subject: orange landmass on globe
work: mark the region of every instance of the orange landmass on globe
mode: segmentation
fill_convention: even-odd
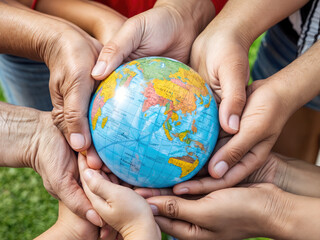
[[[193,133],[196,133],[197,131],[197,127],[195,125],[195,118],[192,123],[192,125],[191,129]]]
[[[172,164],[180,168],[181,168],[181,173],[180,178],[182,178],[186,176],[190,173],[198,166],[199,162],[199,160],[198,159],[194,160],[192,157],[188,156],[185,156],[181,157],[173,157],[169,159],[168,163],[171,164]]]

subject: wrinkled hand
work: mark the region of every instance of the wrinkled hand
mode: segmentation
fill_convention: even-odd
[[[133,17],[127,20],[119,31],[103,48],[100,54],[96,65],[92,72],[92,76],[97,80],[102,80],[107,77],[110,73],[124,61],[149,56],[161,56],[170,57],[181,61],[185,63],[189,61],[189,56],[192,44],[196,37],[213,17],[214,9],[212,2],[209,0],[200,1],[194,0],[188,2],[179,0],[174,1],[160,0],[155,4],[154,8]]]
[[[118,232],[120,233],[125,240],[134,239],[161,239],[161,235],[157,224],[154,222],[151,210],[146,201],[131,189],[112,183],[108,177],[103,173],[88,168],[84,156],[79,155],[79,167],[81,174],[81,179],[85,192],[96,210],[105,221]]]
[[[72,148],[77,151],[83,151],[89,148],[91,144],[91,140],[88,123],[87,115],[90,98],[95,86],[96,82],[92,79],[90,74],[95,62],[101,47],[100,43],[75,26],[70,24],[65,24],[65,30],[58,33],[52,38],[51,42],[48,42],[44,48],[43,58],[50,70],[50,77],[49,86],[53,107],[52,115],[55,123],[65,136]]]
[[[41,112],[39,124],[35,137],[36,140],[31,144],[30,151],[31,167],[42,177],[44,186],[49,193],[56,198],[61,200],[70,210],[82,218],[86,218],[96,225],[101,227],[102,221],[98,214],[94,211],[92,206],[78,182],[79,176],[77,160],[74,152],[70,147],[62,134],[59,130],[53,123],[50,112]]]
[[[279,211],[279,209],[286,209],[288,202],[284,200],[283,192],[272,184],[258,184],[247,188],[232,188],[220,190],[212,193],[198,200],[187,200],[172,196],[161,196],[148,199],[149,204],[156,206],[158,210],[153,213],[160,216],[155,218],[161,230],[179,239],[206,239],[210,240],[219,239],[241,239],[251,237],[264,236],[268,237],[277,236],[282,225],[282,221],[286,218],[288,211]]]

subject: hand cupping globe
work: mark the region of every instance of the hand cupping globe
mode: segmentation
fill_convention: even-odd
[[[93,97],[89,111],[90,128],[94,145],[100,157],[110,170],[121,179],[135,186],[160,188],[172,186],[180,182],[190,179],[201,169],[211,155],[217,140],[219,131],[218,112],[211,90],[201,77],[187,65],[172,59],[160,57],[146,57],[129,62],[119,67],[106,79],[101,83]]]

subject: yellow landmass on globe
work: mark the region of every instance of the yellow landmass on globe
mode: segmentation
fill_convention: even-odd
[[[199,160],[198,159],[194,160],[192,157],[188,156],[185,156],[181,157],[177,157],[175,158],[173,157],[169,159],[168,163],[176,166],[181,168],[181,173],[180,178],[182,178],[186,176],[190,173],[198,166],[199,162]]]
[[[178,72],[169,75],[170,78],[180,79],[182,82],[187,83],[187,87],[192,88],[192,90],[200,99],[201,97],[201,95],[206,96],[208,95],[208,90],[205,85],[205,81],[193,70],[192,69],[188,70],[183,68],[180,68]]]
[[[113,97],[114,97],[116,87],[117,83],[117,79],[121,79],[122,77],[122,75],[118,73],[114,72],[104,81],[106,81],[105,83],[101,85],[101,94],[100,95],[104,98],[103,101],[104,102],[106,102]],[[97,89],[98,92],[100,89]]]
[[[106,118],[103,118],[102,122],[101,127],[104,128],[108,120],[108,116],[104,117]]]
[[[168,140],[172,141],[173,139],[170,134],[169,130],[168,130],[165,125],[166,121],[163,125],[163,128],[165,132],[166,137],[167,135]]]
[[[93,130],[95,130],[98,119],[101,115],[101,108],[99,107],[96,113],[93,118],[92,122],[92,126]]]

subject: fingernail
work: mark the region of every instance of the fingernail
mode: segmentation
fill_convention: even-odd
[[[78,133],[71,133],[70,135],[70,139],[71,147],[76,150],[79,149],[83,148],[85,144],[85,140],[83,135]]]
[[[91,179],[93,175],[93,170],[89,169],[86,169],[84,172],[84,179],[87,180]]]
[[[86,218],[92,223],[97,226],[101,227],[103,226],[103,222],[101,218],[97,213],[95,210],[91,209],[89,210],[88,210],[86,214]]]
[[[107,66],[106,62],[102,61],[98,61],[94,67],[91,74],[93,75],[91,76],[99,76],[103,74],[104,74],[104,73],[106,70]]]
[[[214,169],[213,169],[216,174],[220,177],[221,177],[227,172],[229,167],[228,168],[228,164],[224,161],[220,161],[222,162],[218,162],[215,166]]]
[[[233,114],[229,117],[229,121],[228,123],[229,127],[233,129],[238,131],[239,129],[239,125],[240,119],[238,115]]]
[[[187,188],[180,188],[182,189],[178,189],[174,191],[175,193],[180,195],[181,194],[185,194],[189,192],[189,189]]]
[[[158,207],[154,205],[150,204],[152,205],[150,205],[153,215],[158,215],[158,211],[159,213],[158,208]]]

